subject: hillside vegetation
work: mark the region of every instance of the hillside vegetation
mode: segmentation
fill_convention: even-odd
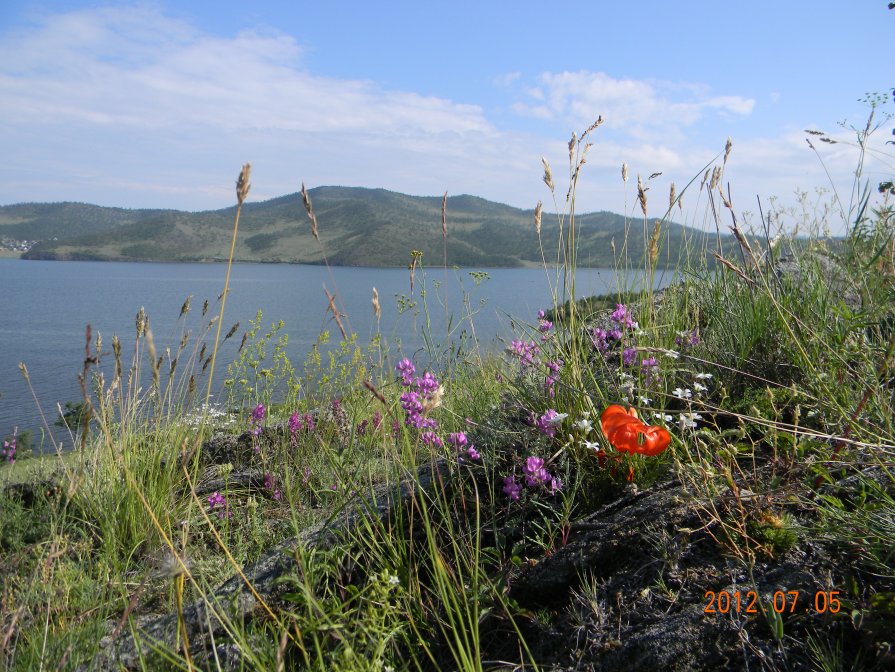
[[[330,265],[396,267],[408,265],[411,249],[419,250],[430,264],[443,261],[444,251],[441,229],[442,199],[438,197],[415,197],[379,189],[320,187],[308,191],[320,223],[321,245],[313,239],[300,194],[293,194],[244,206],[234,259],[238,261],[324,263],[324,250]],[[171,210],[130,210],[75,203],[21,204],[0,207],[0,236],[41,241],[23,256],[30,259],[151,261],[220,261],[228,258],[234,208],[194,213]],[[507,267],[542,264],[542,251],[534,231],[534,210],[522,210],[468,195],[448,197],[445,210],[450,233],[447,243],[447,260],[450,265],[474,267]],[[633,220],[606,211],[577,216],[578,265],[594,267],[641,264],[644,248],[643,236],[629,236],[631,229],[653,228],[655,220]],[[659,267],[671,267],[691,248],[702,249],[705,233],[667,222],[657,263]],[[548,263],[556,263],[559,237],[558,217],[544,213],[542,228],[543,254]]]

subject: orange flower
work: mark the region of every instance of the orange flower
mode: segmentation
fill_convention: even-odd
[[[619,405],[610,405],[601,416],[601,426],[604,434],[611,445],[621,452],[638,453],[647,456],[655,456],[664,451],[670,443],[670,434],[662,427],[645,425],[638,417],[634,408],[626,409]]]

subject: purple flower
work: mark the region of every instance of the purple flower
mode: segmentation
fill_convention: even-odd
[[[554,409],[548,409],[548,411],[534,421],[535,428],[544,434],[551,437],[555,437],[556,431],[556,426],[563,419]]]
[[[641,369],[644,375],[646,385],[649,386],[659,381],[659,365],[657,360],[653,357],[645,358],[641,363]]]
[[[287,424],[290,432],[293,435],[302,429],[303,425],[302,420],[297,411],[290,416]]]
[[[14,463],[16,458],[15,458],[17,447],[16,437],[15,436],[9,441],[3,441],[2,445],[2,449],[0,449],[0,459],[4,459],[10,463]]]
[[[226,497],[217,491],[215,491],[208,499],[211,511],[217,510],[218,517],[221,519],[232,517],[232,513],[229,509],[227,502]]]
[[[259,403],[252,412],[251,416],[253,421],[259,423],[265,419],[266,410],[263,404]]]
[[[409,359],[405,358],[398,362],[395,368],[400,374],[402,378],[402,384],[406,387],[410,386],[416,371],[414,366]]]
[[[282,495],[277,485],[276,477],[272,473],[265,472],[263,479],[263,484],[264,488],[271,491],[274,500],[280,500]]]
[[[263,404],[259,403],[253,410],[250,415],[249,422],[249,432],[256,437],[260,435],[262,431],[262,426],[266,411]],[[259,452],[260,448],[255,445],[255,451]]]
[[[467,457],[471,460],[476,461],[482,458],[480,454],[474,446],[469,446],[466,451]]]
[[[621,327],[626,328],[637,328],[637,322],[634,321],[625,305],[621,304],[616,304],[616,310],[610,315],[610,319]]]
[[[467,446],[468,442],[468,438],[463,431],[459,432],[450,433],[448,437],[448,443],[458,449]]]
[[[531,456],[526,459],[523,469],[526,485],[530,487],[536,487],[551,480],[551,476],[544,466],[544,459],[535,456]]]
[[[515,481],[515,477],[511,475],[504,478],[503,492],[508,496],[511,501],[518,501],[520,498],[520,494],[522,490],[522,485]]]
[[[637,351],[635,347],[628,347],[623,350],[622,357],[623,363],[625,366],[629,366],[633,365],[636,359],[636,355]]]
[[[421,433],[420,438],[421,441],[424,445],[438,447],[438,448],[443,447],[443,443],[441,439],[432,431],[425,431]]]
[[[511,342],[509,349],[510,353],[519,359],[522,370],[533,364],[535,359],[540,353],[540,348],[532,341],[526,342],[516,339]]]
[[[562,480],[555,476],[550,479],[549,486],[550,494],[552,495],[557,493],[561,491],[563,486]]]

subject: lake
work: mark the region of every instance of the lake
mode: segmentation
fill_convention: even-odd
[[[226,264],[181,264],[0,260],[0,437],[10,436],[14,428],[35,430],[35,441],[39,443],[42,424],[37,405],[19,370],[19,362],[26,363],[35,393],[51,428],[58,415],[57,405],[82,398],[77,378],[83,366],[86,324],[103,337],[104,371],[110,371],[112,334],[120,337],[125,368],[134,349],[136,312],[143,306],[148,315],[159,355],[168,347],[175,352],[186,330],[198,334],[218,311],[226,270]],[[260,309],[263,329],[282,319],[289,337],[287,354],[298,371],[322,330],[329,330],[335,342],[340,339],[323,288],[334,294],[346,328],[356,333],[360,344],[366,346],[379,331],[393,354],[414,357],[418,365],[425,357],[426,339],[443,345],[449,323],[452,342],[474,335],[482,351],[494,350],[513,337],[511,321],[535,324],[537,310],[553,305],[545,269],[433,269],[416,271],[412,296],[409,270],[269,264],[233,264],[221,336],[238,320],[241,328],[220,348],[214,381],[223,382],[227,365],[235,356],[243,333]],[[575,282],[578,297],[615,291],[617,274],[611,269],[579,269]],[[383,315],[377,324],[371,302],[373,286],[378,290]],[[191,311],[183,318],[179,317],[182,304],[191,295]],[[626,274],[624,286],[635,287],[638,274]],[[208,316],[200,317],[204,300],[209,300]],[[657,276],[657,286],[666,284],[670,278]],[[71,442],[54,428],[56,437]]]

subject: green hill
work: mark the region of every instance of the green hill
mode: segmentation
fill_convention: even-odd
[[[385,190],[328,186],[309,190],[319,224],[320,242],[314,241],[299,193],[244,205],[235,256],[238,261],[320,263],[326,259],[334,265],[392,267],[407,265],[412,249],[421,250],[427,264],[441,264],[444,255],[441,228],[441,198],[410,196]],[[77,203],[35,204],[0,206],[0,237],[40,241],[22,256],[31,259],[125,260],[158,261],[221,261],[228,257],[235,207],[212,211],[132,210]],[[522,210],[469,195],[449,197],[447,203],[448,240],[447,245],[448,264],[463,266],[520,266],[541,264],[541,251],[534,228],[532,210]],[[615,257],[625,254],[629,263],[640,267],[644,248],[643,222],[605,211],[577,216],[580,266],[613,266]],[[663,228],[659,266],[675,264],[685,244],[699,249],[705,233],[669,222]],[[559,230],[556,216],[544,213],[541,237],[547,262],[555,260]]]

